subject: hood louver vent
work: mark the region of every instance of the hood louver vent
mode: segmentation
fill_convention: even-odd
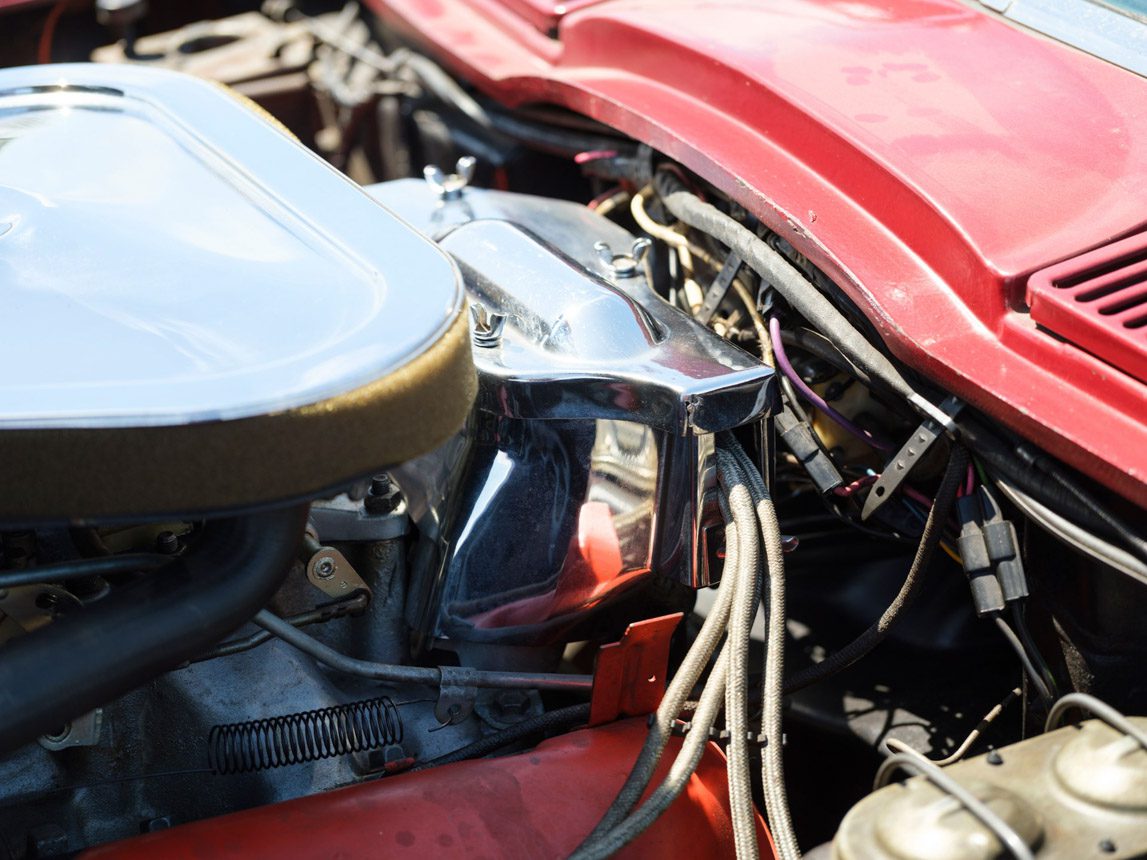
[[[1027,297],[1032,319],[1042,327],[1086,350],[1139,380],[1147,383],[1147,235],[1140,234],[1044,269],[1032,275],[1028,282]]]

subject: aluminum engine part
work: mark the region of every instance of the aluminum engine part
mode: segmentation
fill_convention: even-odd
[[[1039,860],[1077,860],[1084,857],[1139,858],[1147,856],[1147,750],[1136,740],[1095,719],[1063,728],[945,768],[945,772],[970,791],[1025,839]],[[919,776],[874,792],[855,806],[844,819],[833,844],[832,860],[986,860],[1007,855],[995,837],[954,799]],[[1147,729],[1147,717],[1131,717],[1140,730]]]
[[[394,471],[426,544],[422,547],[431,573],[416,583],[414,622],[427,635],[461,641],[534,645],[564,641],[587,613],[647,581],[649,572],[696,587],[710,585],[705,533],[721,522],[715,501],[715,434],[763,418],[774,396],[772,371],[666,303],[650,287],[640,258],[644,249],[626,230],[576,204],[502,192],[445,187],[442,181],[403,180],[370,187],[370,193],[446,249],[460,265],[473,310],[474,360],[479,372],[478,404],[464,432],[434,453]]]

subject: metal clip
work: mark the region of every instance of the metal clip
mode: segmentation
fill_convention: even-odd
[[[435,715],[441,727],[457,724],[468,718],[473,710],[478,692],[474,680],[476,670],[469,668],[444,666],[439,668],[440,679],[439,697],[435,707]]]

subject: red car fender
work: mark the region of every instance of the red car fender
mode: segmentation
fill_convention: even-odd
[[[87,860],[188,860],[240,858],[244,860],[309,860],[416,857],[459,858],[566,858],[595,825],[624,782],[648,731],[645,719],[632,719],[552,738],[529,751],[512,756],[464,762],[377,781],[202,821],[97,848],[82,855]],[[621,859],[712,860],[734,857],[725,760],[718,747],[711,743],[683,793],[645,833],[615,856]],[[773,844],[762,819],[756,818],[762,860],[774,859]],[[661,781],[681,744],[675,737],[662,758],[656,781]]]

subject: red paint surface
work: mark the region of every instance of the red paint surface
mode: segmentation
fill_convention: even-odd
[[[1141,234],[1037,272],[1029,279],[1027,297],[1031,315],[1040,325],[1120,367],[1142,382],[1147,383],[1147,234]]]
[[[622,716],[637,716],[653,713],[661,703],[665,690],[672,636],[683,616],[681,612],[631,623],[619,641],[601,646],[595,664],[589,726],[596,726],[610,723]]]
[[[565,858],[589,833],[625,779],[646,734],[645,720],[631,720],[554,738],[521,755],[463,763],[382,780],[192,824],[98,848],[83,855],[86,860],[182,860],[242,858],[246,860],[314,860],[404,857],[471,858]],[[622,860],[644,858],[699,860],[733,857],[724,758],[711,744],[685,791],[649,830],[616,856]],[[757,821],[762,860],[773,859],[772,844],[761,819]],[[656,778],[660,781],[680,744],[673,740]]]
[[[515,0],[367,0],[370,6],[480,88],[507,104],[559,104],[605,122],[667,153],[727,191],[841,283],[902,360],[1127,497],[1147,505],[1147,387],[1083,350],[1038,331],[1022,307],[1026,277],[1040,268],[1142,229],[1147,222],[1147,80],[1015,27],[956,0],[792,0],[769,4],[748,0],[608,0],[562,17],[557,41],[541,36]]]
[[[569,14],[603,2],[608,0],[538,0],[494,0],[494,5],[501,5],[512,15],[525,19],[537,30],[550,36],[556,35],[556,29],[562,18]]]

